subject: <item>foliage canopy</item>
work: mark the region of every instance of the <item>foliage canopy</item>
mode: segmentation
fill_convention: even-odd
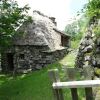
[[[0,0],[0,47],[3,48],[11,44],[11,40],[14,35],[15,34],[17,29],[23,22],[28,21],[31,19],[31,18],[32,17],[28,16],[27,12],[29,9],[28,5],[26,5],[23,7],[19,7],[16,1],[12,0]]]
[[[94,17],[99,18],[100,18],[100,0],[91,0],[85,5],[85,9],[87,16],[92,17],[96,16]]]
[[[67,25],[66,25],[65,29],[65,33],[70,34],[72,38],[72,40],[80,40],[81,39],[85,29],[87,26],[88,21],[89,23],[89,19],[84,15],[83,14],[80,18],[75,20],[71,23]]]
[[[94,24],[96,20],[98,23],[98,19],[100,19],[100,0],[90,0],[89,3],[86,4],[85,8],[85,12],[88,17],[90,17],[91,20],[89,21],[92,22],[90,21],[94,22]],[[93,30],[95,34],[97,37],[100,36],[100,29],[98,24],[96,25],[95,26]]]

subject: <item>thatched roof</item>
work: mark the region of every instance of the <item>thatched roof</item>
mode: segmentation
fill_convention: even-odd
[[[22,36],[14,36],[14,45],[31,45],[44,46],[48,46],[54,48],[55,46],[54,41],[54,37],[53,39],[52,35],[57,33],[57,34],[61,33],[60,34],[69,38],[71,36],[66,35],[65,33],[60,31],[60,30],[57,29],[56,25],[55,18],[51,17],[49,17],[45,15],[38,11],[33,11],[33,17],[32,15],[33,21],[30,23],[24,23],[18,30],[18,32],[22,33],[24,33],[20,35]]]
[[[70,38],[71,36],[67,34],[62,31],[58,30],[60,29],[54,28],[52,29],[59,33],[63,36]]]

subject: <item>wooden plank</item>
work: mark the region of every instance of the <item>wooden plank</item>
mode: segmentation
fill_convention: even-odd
[[[64,100],[63,92],[62,89],[57,90],[59,91],[59,100]]]
[[[64,100],[62,89],[53,89],[54,96],[54,100]]]
[[[52,69],[48,71],[49,73],[50,80],[53,82],[60,82],[60,78],[58,69]]]
[[[54,100],[60,100],[59,97],[59,89],[53,89],[52,87],[52,89],[54,96]]]
[[[100,80],[85,80],[83,81],[79,81],[65,82],[57,82],[53,83],[53,88],[57,89],[66,88],[77,88],[90,87],[96,87],[100,86]]]
[[[52,69],[50,70],[49,71],[49,76],[53,84],[54,81],[55,82],[60,82],[60,78],[58,69]],[[64,100],[63,95],[62,89],[56,89],[52,88],[53,90],[55,100]]]
[[[71,88],[71,90],[72,100],[78,100],[77,88]]]
[[[76,78],[77,72],[75,68],[68,67],[64,68],[65,72],[66,77],[65,75],[67,81],[74,81]],[[72,88],[70,89],[71,91],[72,100],[78,100],[77,88]]]
[[[93,97],[92,87],[88,87],[90,88],[85,88],[86,100],[94,100]]]

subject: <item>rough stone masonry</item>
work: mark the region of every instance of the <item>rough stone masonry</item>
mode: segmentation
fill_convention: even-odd
[[[89,27],[88,27],[84,37],[82,38],[78,51],[78,53],[76,58],[76,62],[75,66],[78,68],[82,68],[83,69],[85,67],[89,67],[93,69],[94,71],[96,67],[97,68],[100,68],[100,35],[96,36],[96,33],[94,33],[93,28],[96,26],[98,26],[99,28],[100,24],[100,20],[95,19],[95,20],[90,21]]]
[[[30,23],[25,23],[19,28],[17,32],[21,33],[18,35],[16,34],[13,39],[13,46],[9,48],[4,52],[1,55],[1,61],[2,71],[10,71],[22,72],[26,72],[34,70],[40,69],[62,58],[68,53],[68,49],[70,46],[70,36],[59,30],[57,28],[56,24],[57,24],[54,17],[49,17],[45,15],[38,11],[33,11],[33,17],[32,15],[33,21]]]

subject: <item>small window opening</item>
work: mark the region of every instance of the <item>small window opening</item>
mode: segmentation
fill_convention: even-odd
[[[20,54],[19,57],[22,61],[25,57],[25,55],[24,54]]]

